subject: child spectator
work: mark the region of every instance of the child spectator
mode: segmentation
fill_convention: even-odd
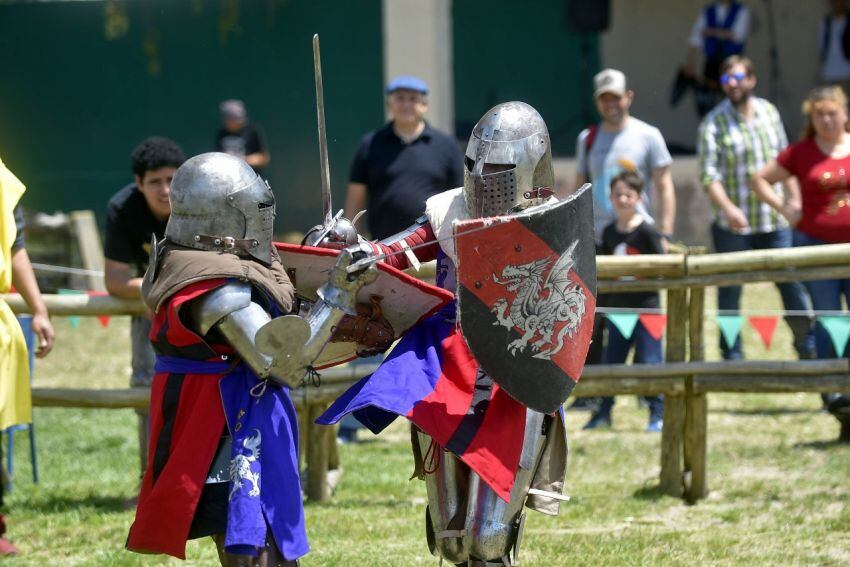
[[[637,210],[642,200],[644,183],[640,175],[633,171],[624,171],[614,177],[610,185],[610,200],[618,219],[606,226],[603,231],[599,253],[612,255],[663,254],[661,235]],[[661,363],[663,358],[661,340],[654,338],[642,325],[637,325],[630,337],[625,337],[611,321],[606,320],[608,338],[607,345],[603,355],[603,362],[614,364],[625,362],[632,344],[635,345],[634,363]],[[606,295],[605,307],[635,309],[658,309],[660,305],[659,294],[655,291]],[[594,429],[612,426],[611,413],[614,403],[614,397],[603,397],[598,410],[594,412],[584,429]],[[663,403],[662,395],[644,397],[649,407],[648,432],[660,432],[662,427]]]

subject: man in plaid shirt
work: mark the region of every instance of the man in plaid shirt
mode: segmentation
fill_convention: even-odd
[[[784,218],[760,200],[749,189],[749,177],[775,157],[788,143],[781,117],[773,104],[752,94],[757,82],[751,59],[734,55],[725,60],[721,67],[721,85],[726,98],[707,114],[700,126],[698,144],[700,179],[712,202],[715,213],[712,234],[716,251],[721,252],[790,247],[792,242],[791,230]],[[801,314],[811,310],[809,298],[800,282],[776,283],[781,295],[785,309],[796,314],[785,317],[794,335],[794,345],[801,358],[812,358],[813,346],[810,331],[812,321],[810,316]],[[742,286],[731,286],[718,289],[718,306],[720,310],[738,311]],[[727,345],[721,336],[720,346],[725,360],[742,359],[740,335],[734,345]],[[789,194],[799,199],[799,190],[792,178]],[[781,192],[783,187],[777,183],[773,190]]]

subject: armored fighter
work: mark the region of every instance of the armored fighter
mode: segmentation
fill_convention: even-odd
[[[349,249],[371,254],[362,264],[379,259],[399,269],[437,258],[437,285],[455,292],[458,299],[407,332],[376,372],[347,391],[318,421],[331,424],[350,412],[376,434],[401,414],[413,423],[412,444],[417,475],[427,483],[426,535],[433,554],[455,564],[516,564],[525,506],[547,514],[557,514],[562,495],[567,449],[561,406],[580,375],[590,338],[595,302],[595,265],[590,194],[584,189],[561,203],[552,198],[553,174],[549,134],[538,111],[523,102],[508,102],[490,109],[474,128],[466,150],[464,186],[429,198],[424,216],[405,232],[377,243],[361,243]]]
[[[298,466],[298,437],[296,412],[289,394],[324,347],[345,312],[354,312],[357,290],[374,276],[375,269],[345,270],[359,255],[343,250],[335,261],[328,286],[319,290],[321,298],[306,319],[287,314],[293,308],[293,287],[271,241],[276,200],[267,183],[242,160],[222,153],[207,153],[189,159],[176,171],[171,188],[171,215],[162,241],[153,243],[150,263],[142,288],[143,299],[154,314],[151,337],[158,360],[151,392],[149,464],[142,483],[137,512],[126,544],[130,550],[148,553],[165,553],[184,559],[186,540],[211,535],[217,544],[222,565],[293,566],[308,550]],[[285,355],[279,345],[297,342],[298,350]]]

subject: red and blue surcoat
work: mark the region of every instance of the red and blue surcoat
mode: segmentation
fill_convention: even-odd
[[[185,545],[200,497],[223,432],[227,429],[232,438],[231,468],[225,545],[228,552],[253,554],[265,544],[267,527],[286,559],[296,559],[308,551],[298,467],[298,431],[295,410],[287,389],[271,385],[257,387],[260,381],[227,344],[210,344],[185,324],[185,308],[189,302],[226,283],[224,277],[193,282],[170,296],[156,313],[150,336],[157,354],[156,374],[151,388],[149,465],[142,482],[137,512],[126,543],[129,550],[151,553],[164,553],[185,559]]]
[[[456,304],[452,302],[405,334],[374,374],[363,379],[337,399],[316,423],[334,424],[349,412],[374,433],[382,432],[397,416],[403,416],[434,439],[440,446],[455,454],[473,470],[505,501],[510,499],[522,450],[526,419],[526,407],[511,397],[480,369],[458,327],[456,320]],[[407,249],[416,247],[416,257],[421,261],[437,260],[437,286],[454,292],[456,284],[455,265],[439,245],[430,223],[405,236],[404,241],[393,245],[373,244],[376,253],[389,254],[387,262],[399,269],[409,268]],[[566,450],[562,417],[555,420],[561,436],[552,453],[563,452],[563,459],[553,458],[552,474],[539,480],[539,487],[560,492],[563,482]],[[549,503],[534,507],[546,513],[555,513],[558,505]]]

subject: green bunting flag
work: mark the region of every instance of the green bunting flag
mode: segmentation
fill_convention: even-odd
[[[850,317],[846,316],[822,316],[817,319],[827,332],[833,344],[835,351],[837,357],[842,357],[850,334]]]
[[[63,289],[62,288],[58,289],[58,295],[79,295],[84,294],[87,292],[77,290],[67,289]],[[73,329],[77,329],[80,324],[80,316],[68,316],[67,319],[70,325]]]
[[[743,317],[739,315],[718,315],[716,319],[722,335],[728,348],[733,348],[743,325]]]
[[[616,327],[625,339],[630,339],[633,333],[639,317],[637,313],[609,313],[605,315],[609,321]]]

